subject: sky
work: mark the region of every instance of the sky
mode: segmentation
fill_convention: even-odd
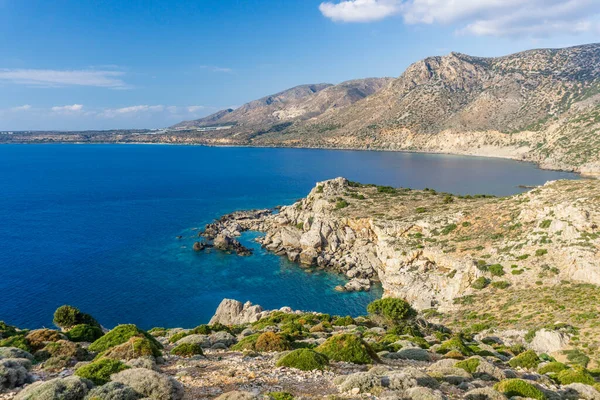
[[[196,119],[225,108],[234,108],[244,103],[297,85],[311,83],[338,83],[346,80],[369,77],[398,76],[412,63],[428,56],[443,55],[453,51],[479,56],[499,56],[533,48],[563,47],[600,41],[600,0],[285,0],[179,0],[97,0],[91,1],[49,0],[0,0],[0,131],[162,128],[183,120]]]

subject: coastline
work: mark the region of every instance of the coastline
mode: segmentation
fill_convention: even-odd
[[[556,167],[520,157],[505,155],[484,154],[464,152],[457,152],[441,151],[422,149],[417,150],[403,149],[391,149],[382,147],[371,148],[344,146],[292,146],[272,145],[226,144],[204,143],[197,142],[193,143],[178,142],[178,143],[155,142],[105,141],[100,142],[70,141],[50,142],[46,141],[32,142],[22,142],[0,142],[0,145],[95,145],[143,145],[166,146],[193,146],[223,148],[247,148],[280,149],[303,149],[337,151],[352,151],[381,152],[415,154],[440,155],[489,159],[501,159],[535,165],[538,169],[543,170],[574,173],[580,176],[578,177],[589,179],[600,179],[600,172],[583,172],[576,167],[568,168],[564,168]]]

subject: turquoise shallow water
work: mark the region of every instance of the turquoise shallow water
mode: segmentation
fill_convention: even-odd
[[[135,323],[147,329],[154,326],[193,327],[208,320],[223,297],[252,301],[269,309],[288,306],[337,314],[357,315],[364,312],[365,305],[382,293],[377,287],[372,293],[337,294],[332,288],[345,281],[340,275],[322,272],[308,272],[280,257],[265,252],[251,240],[255,233],[244,234],[243,243],[256,249],[251,257],[239,257],[218,253],[196,254],[191,249],[198,228],[225,213],[239,209],[271,207],[290,203],[307,194],[317,181],[340,176],[363,182],[418,188],[430,187],[438,190],[464,194],[489,193],[503,196],[521,191],[517,185],[534,185],[561,178],[577,178],[573,174],[540,170],[530,164],[498,159],[402,153],[288,149],[214,148],[193,146],[120,145],[1,145],[0,153],[0,320],[23,327],[50,326],[54,309],[66,303],[75,305],[97,317],[106,327],[122,323]]]

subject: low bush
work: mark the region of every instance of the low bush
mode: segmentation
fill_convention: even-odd
[[[309,349],[298,349],[287,354],[277,362],[277,367],[286,367],[293,368],[305,371],[316,370],[322,370],[329,365],[329,358],[323,354],[317,352]]]
[[[250,350],[255,350],[255,348],[256,342],[261,335],[262,334],[258,333],[246,337],[242,339],[231,347],[231,350],[235,351]]]
[[[541,374],[555,374],[560,372],[569,368],[569,367],[564,364],[560,362],[550,362],[543,365],[538,368],[538,373]]]
[[[357,336],[350,334],[338,334],[329,338],[314,350],[325,355],[331,360],[349,362],[357,364],[367,364],[380,361],[377,355],[370,346]]]
[[[0,321],[0,339],[4,339],[17,334],[17,331],[16,327],[7,324],[3,321]]]
[[[486,278],[484,277],[480,277],[476,279],[471,285],[474,289],[481,290],[485,288],[489,285],[490,281]]]
[[[367,306],[367,311],[371,314],[385,318],[388,321],[393,324],[397,324],[405,320],[415,317],[417,314],[415,310],[411,307],[409,303],[402,299],[396,298],[385,298],[383,299],[375,300]]]
[[[573,383],[581,383],[589,385],[593,385],[597,383],[596,382],[592,375],[588,371],[583,368],[579,367],[574,367],[576,368],[566,369],[558,372],[555,378],[562,385],[567,385]]]
[[[100,338],[93,342],[88,349],[94,352],[102,352],[108,350],[108,349],[124,343],[133,337],[139,336],[147,338],[158,351],[163,346],[151,335],[132,324],[126,325],[119,325]]]
[[[64,339],[64,335],[63,335],[57,331],[48,329],[39,329],[31,331],[25,336],[30,346],[34,350],[38,350],[43,348],[47,343],[52,342],[56,342],[62,339]]]
[[[33,351],[27,340],[24,335],[15,335],[2,340],[0,340],[0,347],[13,347],[29,352]]]
[[[339,316],[334,318],[331,325],[336,326],[344,326],[355,325],[356,323],[354,319],[350,316],[347,316],[343,317]]]
[[[294,398],[295,397],[291,394],[287,392],[270,392],[269,394],[268,392],[268,397],[273,400],[293,400]]]
[[[158,357],[162,355],[160,350],[154,343],[144,336],[135,336],[130,338],[127,342],[112,347],[99,355],[103,357],[120,360],[129,360],[136,359],[141,357],[150,356]]]
[[[255,350],[262,352],[278,352],[282,351],[291,350],[292,347],[288,340],[277,334],[272,332],[265,332],[260,335],[257,339],[255,345]]]
[[[85,324],[78,324],[68,331],[67,335],[70,340],[74,342],[93,342],[97,340],[104,335],[102,329],[96,326]]]
[[[460,368],[471,374],[475,373],[481,361],[479,358],[478,358],[473,357],[463,361],[461,361],[455,364],[455,367]]]
[[[441,343],[437,349],[436,352],[440,354],[447,354],[454,351],[459,353],[464,356],[469,356],[473,354],[472,350],[465,344],[461,337],[455,336]]]
[[[509,361],[509,365],[514,368],[519,367],[527,369],[534,369],[540,364],[541,360],[533,350],[528,350],[514,357]]]
[[[79,376],[79,377],[91,380],[95,385],[102,385],[110,381],[110,376],[114,374],[129,368],[123,363],[117,360],[107,359],[103,358],[83,366],[75,370],[75,375]]]
[[[488,267],[489,272],[494,276],[502,276],[505,274],[503,266],[500,264],[493,264]]]
[[[494,389],[504,394],[509,398],[518,396],[519,397],[536,399],[537,400],[546,400],[545,394],[539,389],[535,386],[521,379],[507,379],[497,383],[494,387]]]
[[[192,343],[182,343],[171,350],[171,354],[183,357],[189,357],[197,355],[204,355],[202,348],[200,344]]]

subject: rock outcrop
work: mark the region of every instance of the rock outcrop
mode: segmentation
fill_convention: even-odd
[[[214,324],[218,323],[226,325],[237,325],[250,323],[258,321],[263,316],[263,310],[261,306],[257,305],[253,305],[249,302],[243,303],[239,301],[230,299],[223,299],[217,309],[214,316],[210,319],[210,324]]]

